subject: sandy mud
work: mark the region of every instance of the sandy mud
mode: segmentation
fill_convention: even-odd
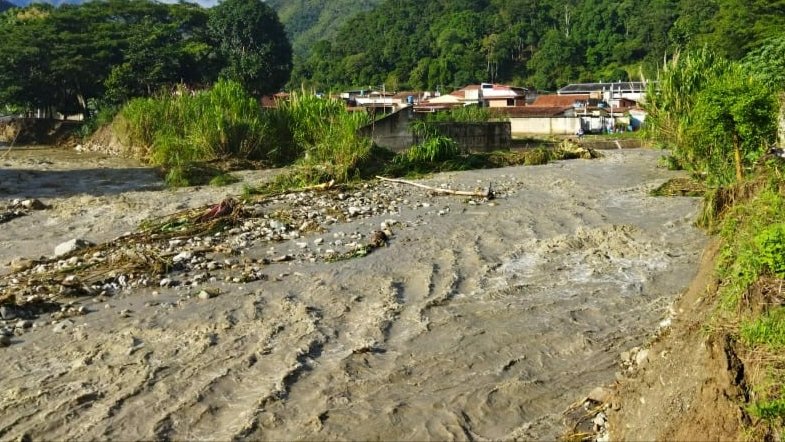
[[[655,167],[659,152],[646,150],[607,151],[603,159],[566,161],[544,165],[434,175],[422,183],[468,190],[493,184],[500,197],[492,202],[431,195],[421,189],[390,183],[376,183],[352,193],[352,198],[384,199],[378,210],[363,210],[295,239],[277,242],[247,241],[242,258],[291,254],[292,261],[267,264],[263,270],[270,277],[247,283],[231,283],[232,266],[198,286],[133,288],[99,298],[75,299],[87,314],[57,321],[45,315],[35,318],[0,351],[0,438],[93,439],[343,439],[426,440],[551,439],[562,433],[562,412],[596,386],[613,382],[621,351],[646,343],[674,300],[692,280],[706,238],[690,224],[699,205],[695,198],[650,198],[648,192],[675,174]],[[52,207],[0,224],[0,264],[18,257],[52,256],[55,245],[74,237],[103,242],[129,231],[145,218],[212,203],[240,192],[242,184],[221,188],[163,190],[155,172],[126,160],[83,154],[31,150],[14,152],[0,159],[0,199],[38,198]],[[325,249],[342,247],[350,238],[367,236],[384,222],[393,228],[390,243],[365,257],[333,262],[317,259]],[[244,171],[242,178],[252,183],[270,174]],[[215,290],[218,296],[196,296],[205,286]],[[18,319],[6,319],[0,325],[14,331]]]

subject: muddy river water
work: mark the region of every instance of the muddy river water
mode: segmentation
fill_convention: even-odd
[[[647,192],[676,174],[656,167],[659,151],[636,149],[604,152],[602,159],[565,161],[546,165],[440,174],[422,182],[465,189],[494,183],[507,190],[492,204],[471,204],[458,197],[429,195],[420,189],[406,188],[399,212],[331,226],[317,236],[331,242],[339,230],[368,232],[390,217],[399,221],[390,244],[366,257],[333,263],[290,262],[271,265],[268,273],[282,277],[231,288],[212,300],[185,299],[182,289],[128,291],[96,304],[68,330],[57,330],[42,317],[35,328],[0,351],[0,439],[29,435],[36,439],[126,439],[419,440],[553,439],[561,433],[561,412],[593,388],[613,381],[621,352],[646,341],[669,313],[667,308],[693,278],[706,237],[691,224],[700,205],[695,198],[653,198]],[[218,200],[239,187],[171,191],[156,189],[157,175],[125,168],[122,182],[130,186],[105,193],[89,181],[99,174],[106,185],[120,186],[109,162],[77,167],[50,159],[54,177],[87,186],[60,192],[23,185],[26,173],[39,166],[18,157],[5,160],[0,198],[40,197],[55,207],[0,226],[0,253],[3,259],[49,253],[54,244],[77,234],[99,242],[130,229],[145,216]],[[89,168],[83,173],[61,172],[69,167]],[[279,253],[298,246],[280,243]]]

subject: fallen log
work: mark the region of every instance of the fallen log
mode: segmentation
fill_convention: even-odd
[[[381,176],[376,176],[377,179],[384,181],[410,185],[428,190],[437,193],[464,196],[469,196],[493,199],[494,195],[491,184],[489,184],[487,188],[482,191],[466,191],[447,189],[434,187],[421,184],[410,181],[399,179],[386,178]]]

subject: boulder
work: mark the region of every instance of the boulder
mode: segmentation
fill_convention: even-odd
[[[91,242],[80,238],[76,238],[62,243],[55,247],[54,254],[55,252],[55,256],[62,256],[84,248],[86,248],[95,245]]]

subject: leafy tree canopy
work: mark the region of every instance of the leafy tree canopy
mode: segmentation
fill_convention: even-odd
[[[286,36],[284,29],[275,12],[261,0],[225,0],[210,10],[209,28],[214,40],[218,42],[219,50],[227,65],[220,74],[229,79],[237,81],[253,93],[266,94],[277,91],[288,81],[292,66],[292,47]]]

